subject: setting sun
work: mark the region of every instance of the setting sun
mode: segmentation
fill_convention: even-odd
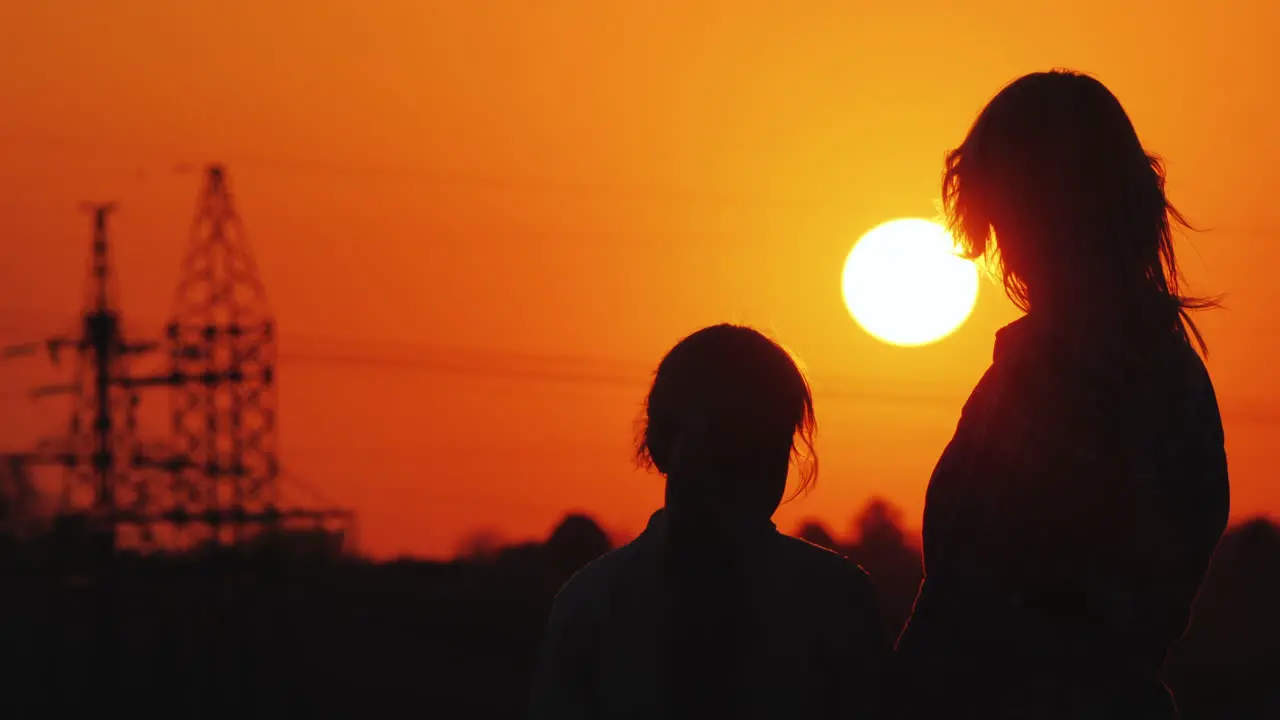
[[[889,221],[870,230],[858,241],[846,260],[842,277],[843,296],[849,312],[864,330],[881,341],[894,345],[910,347],[936,342],[957,329],[969,316],[975,306],[978,290],[978,273],[976,264],[957,255],[954,242],[948,232],[936,223],[920,219],[907,218]]]

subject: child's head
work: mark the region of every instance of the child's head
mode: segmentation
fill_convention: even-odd
[[[816,426],[812,393],[804,376],[788,352],[752,328],[723,324],[702,329],[681,340],[660,362],[646,402],[643,428],[637,454],[642,465],[654,467],[667,478],[667,502],[692,505],[720,513],[748,517],[771,516],[783,499],[791,459],[802,451],[807,461],[801,471],[800,490],[807,488],[816,476],[813,436]]]

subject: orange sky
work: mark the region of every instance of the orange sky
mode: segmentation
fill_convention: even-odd
[[[679,336],[706,323],[735,319],[770,329],[804,359],[819,391],[822,474],[817,491],[779,512],[784,528],[811,514],[842,530],[867,494],[887,494],[916,522],[927,478],[969,388],[988,362],[993,331],[1015,314],[994,285],[984,284],[973,320],[941,345],[912,350],[889,348],[860,333],[841,305],[841,261],[860,232],[895,216],[934,216],[942,154],[960,140],[977,110],[1003,83],[1024,72],[1062,64],[1095,73],[1124,100],[1147,146],[1169,159],[1171,197],[1207,232],[1182,245],[1184,267],[1197,292],[1227,294],[1228,309],[1202,318],[1226,421],[1236,515],[1280,511],[1275,433],[1280,426],[1280,370],[1273,361],[1280,288],[1269,272],[1280,263],[1273,168],[1280,165],[1280,104],[1274,89],[1280,7],[1265,3],[1114,3],[1095,0],[1067,3],[911,1],[889,3],[639,0],[609,2],[394,0],[365,4],[319,1],[13,0],[0,9],[0,340],[11,342],[63,328],[80,301],[90,224],[75,206],[88,198],[120,201],[113,227],[124,308],[134,333],[158,333],[173,288],[200,179],[179,164],[225,161],[282,331],[280,382],[282,461],[291,474],[359,512],[362,549],[377,554],[448,554],[471,529],[494,528],[511,539],[543,535],[568,508],[588,509],[619,534],[637,531],[661,496],[659,479],[630,470],[629,448],[647,371]],[[61,429],[64,404],[31,405],[22,390],[48,374],[37,360],[5,368],[0,443],[14,450]],[[376,363],[336,362],[334,356],[381,358]]]

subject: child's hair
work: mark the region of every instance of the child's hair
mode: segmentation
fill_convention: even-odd
[[[690,455],[726,469],[783,456],[796,461],[799,478],[797,494],[812,487],[818,471],[813,442],[816,427],[813,394],[803,373],[787,350],[752,328],[729,324],[720,324],[698,330],[675,345],[659,364],[646,403],[637,445],[637,463],[669,475]]]

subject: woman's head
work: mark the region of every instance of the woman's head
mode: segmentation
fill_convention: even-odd
[[[1179,274],[1173,248],[1172,225],[1187,223],[1166,198],[1164,169],[1159,158],[1145,151],[1120,101],[1096,79],[1070,70],[1026,74],[1006,87],[985,106],[960,146],[947,155],[942,200],[952,232],[971,257],[998,257],[1007,294],[1020,308],[1068,315],[1157,319],[1182,335],[1200,337],[1186,310],[1211,306],[1212,302],[1183,297],[1179,291]]]
[[[800,490],[807,488],[817,475],[812,440],[816,425],[812,393],[804,376],[788,352],[752,328],[723,324],[702,329],[681,340],[661,361],[648,394],[637,456],[642,465],[653,467],[667,477],[668,502],[704,505],[737,515],[770,517],[782,499],[792,458],[804,454]]]

